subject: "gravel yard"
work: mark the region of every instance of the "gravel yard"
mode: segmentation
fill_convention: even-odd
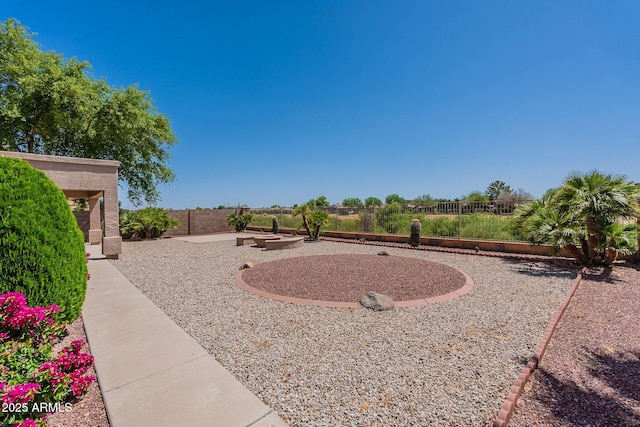
[[[389,248],[391,256],[409,257],[443,264],[463,271],[472,277],[476,287],[466,295],[443,303],[378,312],[288,304],[264,299],[240,290],[234,282],[239,266],[245,262],[261,263],[287,257],[335,254],[377,254],[379,247],[325,241],[307,244],[295,250],[268,251],[248,246],[235,246],[235,242],[192,243],[174,239],[125,243],[121,259],[110,261],[134,284],[253,392],[292,426],[490,425],[514,380],[531,355],[538,341],[575,278],[575,271],[563,270],[545,264],[468,255]],[[324,285],[331,287],[335,276]]]
[[[617,267],[609,274],[589,274],[581,284],[561,320],[542,361],[527,385],[509,425],[515,427],[536,427],[551,426],[560,427],[583,426],[640,426],[640,328],[638,328],[640,296],[640,275],[637,264],[626,267]]]

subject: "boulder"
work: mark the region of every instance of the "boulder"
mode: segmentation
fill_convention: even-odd
[[[389,297],[385,295],[374,292],[369,292],[360,297],[360,303],[363,307],[371,309],[375,311],[380,311],[391,310],[395,308],[394,301]]]
[[[378,251],[377,255],[384,256],[389,256],[390,254],[385,250],[383,250],[379,252]]]
[[[254,264],[251,262],[245,262],[240,266],[239,270],[241,270],[254,267]]]

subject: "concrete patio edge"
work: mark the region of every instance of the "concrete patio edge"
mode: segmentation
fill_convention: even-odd
[[[95,359],[95,367],[109,422],[112,427],[133,426],[172,426],[176,425],[250,427],[281,427],[287,425],[275,412],[256,397],[192,338],[172,321],[108,261],[101,256],[91,256],[87,264],[91,275],[82,314],[89,347]],[[86,250],[92,254],[101,254],[100,246],[89,246]]]

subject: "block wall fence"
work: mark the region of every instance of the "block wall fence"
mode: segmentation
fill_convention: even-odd
[[[180,227],[166,231],[166,236],[182,236],[234,232],[234,228],[227,224],[226,219],[229,214],[236,212],[235,209],[187,209],[183,210],[165,210],[171,215],[177,218],[180,222]],[[531,254],[553,256],[553,249],[546,245],[534,246],[519,242],[506,242],[471,240],[448,238],[421,237],[421,243],[425,245],[465,249],[472,249],[477,248],[481,250]],[[351,239],[365,239],[375,241],[406,242],[409,236],[388,235],[326,231],[322,234],[327,236]],[[89,212],[74,212],[79,225],[87,241],[89,226]],[[620,257],[624,259],[635,261],[640,261],[640,250],[634,254]],[[248,227],[248,230],[269,232],[271,227]],[[281,229],[281,233],[290,233],[295,231],[299,234],[304,234],[304,230]],[[568,253],[560,252],[561,256],[571,257]]]
[[[177,228],[168,230],[165,236],[179,236],[233,232],[234,228],[227,225],[226,218],[229,214],[234,213],[236,209],[217,209],[203,210],[188,209],[184,210],[166,210],[166,212],[179,220],[181,225]],[[89,219],[89,211],[73,211],[79,226],[85,236],[85,241],[88,241]]]
[[[177,236],[207,234],[229,232],[233,232],[234,228],[229,226],[226,221],[228,215],[235,212],[235,209],[188,209],[184,210],[166,210],[166,212],[179,220],[181,225],[177,228],[168,230],[166,236]]]

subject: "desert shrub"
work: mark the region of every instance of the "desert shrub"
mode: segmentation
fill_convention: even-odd
[[[381,231],[385,233],[394,234],[409,234],[412,217],[403,213],[403,207],[398,203],[390,203],[376,210],[376,216],[377,230]]]
[[[363,229],[363,224],[361,220],[356,218],[338,218],[338,222],[337,229],[344,232],[355,232],[368,231]]]
[[[477,214],[462,216],[461,234],[462,238],[481,239],[511,241],[515,240],[519,237],[511,218],[507,218],[495,215]]]
[[[151,238],[153,239],[161,237],[168,229],[178,227],[180,224],[179,220],[169,214],[161,208],[151,207],[147,207],[141,210],[125,212],[120,217],[120,231],[121,235],[131,238]]]
[[[252,214],[244,213],[239,214],[237,213],[233,213],[228,215],[226,219],[229,226],[233,226],[236,231],[242,231],[246,229],[246,228],[252,220],[254,216]]]
[[[55,304],[61,307],[55,318],[71,322],[79,316],[86,293],[87,277],[86,255],[83,234],[79,228],[64,194],[43,172],[33,168],[26,161],[0,156],[0,254],[0,293],[17,292],[24,294],[28,303],[33,306],[47,306]]]
[[[451,219],[445,216],[438,216],[440,217],[425,219],[423,222],[423,235],[427,236],[444,237],[456,237],[458,234],[458,223],[457,219]]]
[[[368,233],[373,231],[373,214],[364,211],[359,214],[360,219],[361,231],[366,232]]]

